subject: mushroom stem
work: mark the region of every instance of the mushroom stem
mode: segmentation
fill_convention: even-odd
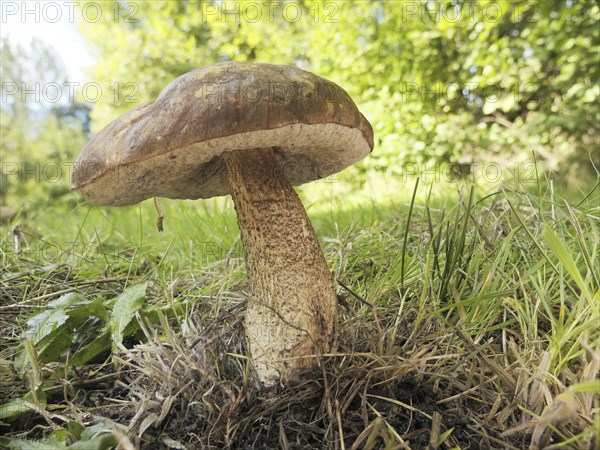
[[[337,301],[331,276],[313,228],[300,200],[286,177],[273,149],[267,148],[224,153],[228,179],[243,243],[251,294],[245,321],[246,333],[249,340],[254,369],[262,386],[271,386],[280,380],[284,382],[297,377],[298,373],[317,364],[315,356],[330,351],[335,324]]]

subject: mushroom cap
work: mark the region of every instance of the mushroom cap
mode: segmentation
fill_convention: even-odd
[[[162,91],[155,102],[137,106],[101,130],[83,149],[74,166],[72,188],[96,204],[119,206],[133,204],[152,197],[183,199],[208,198],[230,194],[223,159],[220,155],[224,152],[256,148],[275,148],[278,159],[291,183],[297,185],[333,174],[365,157],[374,148],[372,127],[345,91],[334,83],[295,67],[255,63],[225,62],[192,71],[177,78]]]

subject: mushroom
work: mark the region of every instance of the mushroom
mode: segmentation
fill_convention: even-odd
[[[250,292],[245,321],[253,368],[261,385],[268,386],[297,378],[302,371],[316,365],[316,356],[331,351],[336,319],[337,300],[332,279],[315,233],[300,200],[292,186],[331,175],[365,157],[373,149],[373,135],[371,126],[345,91],[334,83],[294,67],[254,63],[224,62],[189,72],[176,79],[163,90],[155,102],[136,107],[101,130],[83,149],[74,166],[72,188],[95,204],[116,206],[130,205],[152,197],[195,199],[232,194],[244,249]]]

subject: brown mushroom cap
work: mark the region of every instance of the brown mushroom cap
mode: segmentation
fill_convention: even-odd
[[[334,83],[294,67],[252,63],[225,62],[192,71],[178,78],[165,88],[155,102],[138,106],[104,128],[85,146],[74,166],[72,187],[91,201],[98,204],[119,206],[133,204],[152,197],[183,199],[209,198],[230,193],[223,160],[219,155],[228,151],[258,148],[276,148],[278,160],[291,184],[296,185],[331,175],[365,157],[373,149],[373,134],[371,126],[345,91]]]

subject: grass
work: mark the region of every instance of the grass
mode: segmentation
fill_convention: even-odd
[[[342,185],[309,186],[303,197],[336,282],[340,305],[337,350],[319,360],[319,368],[294,386],[280,386],[275,393],[254,391],[242,325],[246,284],[243,254],[231,201],[179,202],[164,200],[165,233],[155,230],[156,213],[151,202],[124,209],[100,208],[79,204],[32,212],[3,227],[0,290],[1,361],[0,418],[4,444],[16,448],[58,448],[68,442],[91,448],[165,448],[330,448],[334,449],[459,448],[600,448],[600,270],[600,191],[597,186],[563,199],[550,180],[540,180],[532,188],[501,186],[488,190],[470,186],[413,184],[389,182],[383,195],[371,188],[349,198]]]

